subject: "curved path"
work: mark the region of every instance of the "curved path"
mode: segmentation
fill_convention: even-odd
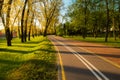
[[[112,62],[105,58],[107,57],[113,57],[117,58],[117,61],[120,57],[120,49],[117,49],[95,44],[82,42],[70,40],[65,39],[61,37],[55,36],[48,36],[48,37],[52,42],[55,46],[58,52],[59,66],[58,74],[59,76],[59,80],[120,80],[120,71],[119,64],[114,63]],[[113,53],[115,53],[115,55],[114,57]],[[101,55],[100,56],[96,55],[97,54]],[[102,53],[106,53],[107,54],[102,54]],[[102,56],[104,57],[99,57]],[[96,54],[94,54],[95,52]],[[111,54],[112,53],[112,56]]]

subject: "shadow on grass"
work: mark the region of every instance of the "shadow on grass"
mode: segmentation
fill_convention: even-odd
[[[27,48],[25,47],[29,48],[33,48],[37,46],[32,46],[22,45],[18,45],[14,44],[16,45],[12,45],[12,47],[20,47]]]
[[[45,60],[33,59],[31,60],[29,60],[27,61],[17,69],[12,70],[9,74],[8,72],[8,75],[7,80],[57,80],[57,67],[55,63],[51,63],[51,62]]]
[[[27,61],[17,61],[0,59],[0,64],[4,64],[7,66],[1,66],[0,73],[1,73],[0,78],[0,80],[32,80],[30,79],[35,80],[57,80],[57,69],[56,65],[55,60],[47,60],[47,58],[44,58],[43,60],[36,58],[35,59],[31,59]],[[36,51],[33,53],[36,53],[37,50],[38,52],[37,54],[39,54],[39,50],[40,51],[44,51],[50,53],[56,52],[56,51],[48,49],[39,49],[35,50],[32,51]],[[7,76],[7,79],[5,79],[5,76]],[[14,52],[16,52],[15,50],[12,50]],[[17,51],[18,52],[21,53],[21,51]],[[45,55],[46,55],[48,54],[44,54],[44,52],[42,53]],[[11,51],[11,50],[8,50],[10,51]],[[43,56],[45,57],[47,56]],[[4,70],[5,68],[5,72]]]
[[[55,63],[56,62],[47,61],[45,60],[33,59],[26,61],[17,62],[8,60],[4,60],[0,59],[0,64],[3,63],[7,65],[10,65],[8,66],[10,67],[6,66],[6,69],[5,66],[0,69],[1,74],[0,76],[0,80],[57,80],[57,67]],[[6,75],[7,77],[7,78],[5,77]],[[5,71],[3,70],[5,69]],[[7,74],[6,72],[7,70]]]
[[[29,41],[23,44],[36,44],[48,41],[49,40],[42,40],[40,41]]]
[[[16,68],[18,68],[23,62],[18,61],[14,61],[8,60],[0,59],[0,66],[1,64],[0,69],[0,80],[6,80],[5,77],[6,75],[7,77],[7,72],[8,72],[13,69]]]
[[[18,53],[21,54],[27,54],[37,51],[45,51],[50,53],[53,52],[55,53],[57,51],[46,49],[37,49],[29,51],[23,51],[19,50],[7,49],[1,49],[0,47],[0,51],[3,52]]]
[[[14,64],[12,65],[17,64],[17,65],[23,62],[16,61],[18,62],[15,61],[7,60],[0,59],[0,63],[7,64],[12,64],[10,65]]]
[[[40,55],[35,54],[31,54],[34,55],[35,55],[33,59],[33,56],[31,60],[31,55],[30,56],[30,60],[26,61],[21,60],[21,61],[14,59],[16,60],[9,58],[12,60],[7,60],[6,58],[2,59],[0,59],[0,80],[57,80],[57,69],[55,60],[51,60],[49,59],[54,59],[52,55],[46,54],[46,52],[49,53],[53,53],[57,51],[54,51],[51,47],[52,45],[51,44],[47,44],[48,40],[42,40],[38,41],[33,41],[24,43],[16,42],[18,41],[13,42],[14,44],[12,46],[3,48],[4,47],[0,47],[0,52],[6,53],[7,52],[11,53],[9,54],[15,53],[24,54],[35,53],[37,52],[39,54],[40,51]],[[43,48],[39,48],[38,46],[43,46]],[[48,58],[51,56],[52,56],[52,58]],[[46,46],[48,47],[44,47],[44,45]],[[25,50],[21,50],[21,48],[23,49]],[[28,52],[27,50],[26,48],[28,48]],[[44,55],[41,56],[41,54],[42,54]],[[29,56],[30,55],[26,56],[29,57]],[[45,55],[44,53],[45,51]],[[28,44],[30,45],[27,45]],[[37,46],[34,46],[35,45]],[[18,48],[15,48],[16,47]]]
[[[27,54],[35,51],[36,50],[28,51],[24,51],[11,49],[6,49],[0,48],[1,53],[2,52],[6,52],[15,53]]]
[[[48,41],[48,40],[44,40],[44,41],[38,41],[38,42],[26,42],[26,43],[21,43],[21,44],[19,43],[19,44],[14,44],[11,47],[17,47],[17,49],[16,48],[2,48],[1,46],[0,49],[1,52],[9,52],[10,53],[28,54],[28,53],[32,53],[36,51],[47,51],[47,52],[56,52],[51,50],[51,49],[48,48],[54,46],[51,44],[44,43],[44,44],[39,44],[40,43],[44,42],[44,41]],[[43,49],[39,49],[39,47],[38,46],[49,46],[46,48],[43,47]],[[37,49],[33,49],[33,48],[38,47]],[[30,46],[27,45],[28,43]],[[28,51],[26,50],[27,47]],[[36,44],[39,44],[39,45],[36,45]],[[24,50],[21,50],[21,48]],[[32,45],[32,44],[34,44]],[[23,44],[23,45],[22,44]]]
[[[50,53],[56,53],[58,52],[54,50],[44,49],[39,49],[36,51],[42,51]],[[38,52],[33,52],[36,54]]]

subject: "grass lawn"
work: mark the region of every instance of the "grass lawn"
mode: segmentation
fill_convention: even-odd
[[[57,73],[56,60],[56,56],[54,48],[51,43],[47,38],[40,36],[41,37],[37,37],[28,42],[24,43],[22,43],[21,44],[20,39],[16,38],[12,40],[12,46],[8,47],[6,45],[6,41],[2,39],[0,39],[0,80],[57,80]]]
[[[86,39],[84,39],[80,36],[64,36],[64,38],[66,38],[80,41],[90,42],[94,43],[98,43],[110,46],[118,48],[120,48],[120,39],[117,39],[115,42],[114,38],[108,38],[108,42],[105,42],[105,39],[102,37],[95,38],[93,37],[86,37]]]

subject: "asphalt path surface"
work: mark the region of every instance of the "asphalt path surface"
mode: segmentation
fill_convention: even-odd
[[[57,51],[58,51],[58,63],[59,61],[58,66],[59,66],[58,69],[58,76],[59,80],[120,80],[120,68],[117,67],[111,64],[100,58],[96,55],[92,54],[88,52],[82,48],[81,48],[74,45],[79,45],[77,44],[76,44],[71,40],[64,39],[64,38],[52,35],[47,37],[50,39],[48,40],[52,40],[51,41],[54,45],[55,46]]]

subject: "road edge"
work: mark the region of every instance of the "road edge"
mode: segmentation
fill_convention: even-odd
[[[66,80],[66,77],[65,77],[65,71],[64,71],[63,62],[62,62],[62,58],[60,54],[59,49],[55,46],[55,44],[52,42],[52,40],[49,39],[54,46],[54,47],[56,50],[58,54],[57,54],[58,55],[58,61],[57,61],[57,64],[58,64],[58,80],[61,80],[62,79],[62,80]],[[59,71],[61,71],[61,76],[59,75],[60,73]],[[60,65],[59,65],[60,64]],[[60,68],[59,67],[60,67]],[[62,78],[61,78],[62,77]]]

